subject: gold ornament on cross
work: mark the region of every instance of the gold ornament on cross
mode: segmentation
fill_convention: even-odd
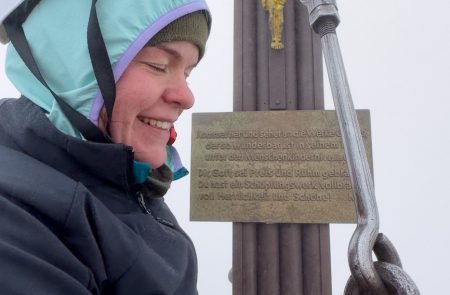
[[[285,47],[282,42],[283,16],[283,11],[286,0],[261,0],[263,8],[269,12],[269,17],[270,27],[272,32],[272,36],[271,47],[274,49],[281,49]]]

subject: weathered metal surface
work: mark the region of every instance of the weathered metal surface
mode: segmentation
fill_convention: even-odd
[[[295,1],[286,1],[284,12],[283,42],[285,46],[285,50],[271,50],[270,45],[270,33],[267,24],[267,14],[262,8],[258,0],[235,0],[234,83],[234,111],[272,110],[323,109],[323,92],[322,61],[320,38],[311,32],[306,8]],[[278,244],[279,270],[280,293],[272,295],[301,295],[306,294],[331,295],[331,272],[329,230],[328,224],[274,224],[274,231],[280,237],[267,243]],[[261,273],[267,271],[259,263],[261,256],[259,241],[267,233],[264,228],[270,226],[262,223],[235,223],[233,225],[233,295],[255,295],[259,292],[258,288],[265,288],[270,282],[259,282]],[[285,247],[288,240],[290,247]]]
[[[191,185],[191,220],[200,221],[226,221],[284,223],[351,223],[356,221],[355,209],[352,194],[351,184],[347,170],[340,132],[334,111],[279,111],[277,112],[246,112],[193,114],[192,126]],[[359,111],[360,121],[367,150],[371,159],[370,128],[369,111]]]
[[[387,289],[389,294],[396,295],[420,295],[420,292],[414,282],[402,268],[401,262],[398,253],[393,245],[386,236],[380,233],[377,237],[373,250],[378,260],[374,264],[375,268],[383,283]],[[363,295],[367,294],[374,295],[378,294],[374,291],[363,291],[353,276],[351,276],[348,281],[344,293],[346,295]]]
[[[385,262],[396,265],[396,266],[401,267],[402,267],[402,265],[399,254],[397,252],[394,246],[391,242],[384,234],[380,233],[379,233],[376,240],[373,251],[379,261]]]

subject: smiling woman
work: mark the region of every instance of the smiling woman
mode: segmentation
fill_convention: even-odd
[[[203,55],[210,28],[210,15],[206,4],[203,0],[109,1],[72,1],[26,0],[1,2],[0,11],[12,11],[0,19],[3,40],[11,39],[6,60],[6,70],[11,81],[21,94],[20,99],[0,100],[0,251],[0,294],[197,294],[197,262],[193,243],[180,227],[162,197],[173,181],[187,174],[173,145],[175,136],[174,125],[183,111],[194,106],[194,97],[187,83],[187,78]]]
[[[109,130],[113,141],[127,144],[133,147],[136,160],[150,163],[152,167],[160,167],[166,160],[166,147],[170,135],[169,130],[184,110],[191,108],[194,103],[194,97],[185,80],[198,61],[199,51],[195,45],[186,41],[173,41],[154,46],[143,48],[131,63],[117,83],[116,90],[116,100],[109,126]],[[106,125],[105,111],[100,120],[102,126]]]

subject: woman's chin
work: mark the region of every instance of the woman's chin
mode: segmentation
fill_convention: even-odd
[[[162,166],[165,162],[167,158],[167,153],[165,149],[163,150],[156,151],[142,152],[135,152],[135,160],[138,161],[142,162],[146,162],[150,164],[152,168],[158,168]]]

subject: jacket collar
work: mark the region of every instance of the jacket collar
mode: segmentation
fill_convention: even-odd
[[[88,185],[93,184],[88,182],[107,182],[128,191],[133,184],[134,180],[132,171],[133,167],[133,153],[131,147],[121,144],[104,144],[85,141],[66,135],[58,130],[47,118],[42,110],[36,105],[27,99],[23,97],[17,100],[5,102],[0,109],[0,129],[4,129],[0,139],[0,143],[17,149],[50,166],[76,180]]]

